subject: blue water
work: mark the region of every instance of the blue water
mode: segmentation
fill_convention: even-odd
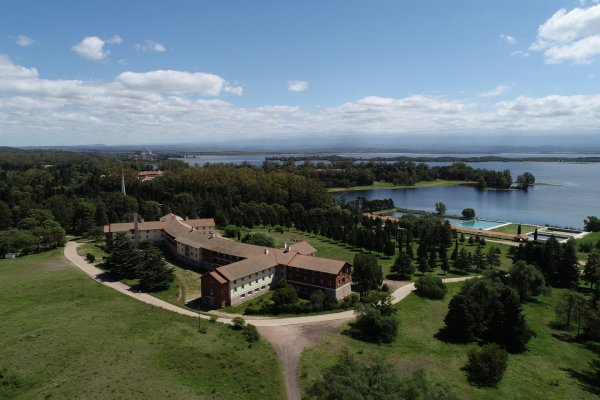
[[[434,212],[436,202],[442,201],[446,206],[448,215],[461,215],[463,208],[473,208],[479,218],[542,225],[548,224],[556,226],[582,228],[584,219],[591,215],[600,216],[600,163],[518,162],[489,162],[485,163],[471,163],[472,167],[499,170],[509,169],[514,179],[520,174],[527,171],[533,173],[537,181],[559,186],[535,186],[526,191],[511,190],[507,191],[489,190],[481,191],[465,186],[398,189],[379,189],[368,191],[337,193],[336,197],[345,196],[348,201],[358,196],[363,196],[369,200],[376,199],[392,198],[397,207]],[[448,163],[428,163],[438,165]]]

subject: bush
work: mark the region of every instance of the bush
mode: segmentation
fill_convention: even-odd
[[[243,317],[234,317],[232,321],[233,323],[232,327],[236,330],[241,330],[245,327],[246,323]]]
[[[255,326],[251,324],[248,324],[242,328],[242,334],[246,340],[249,344],[251,347],[252,343],[253,343],[258,341],[260,337],[258,332]]]
[[[466,208],[462,210],[462,213],[463,217],[468,218],[474,218],[475,216],[475,210],[471,208]]]
[[[353,328],[357,330],[360,337],[361,337],[365,340],[378,343],[389,343],[393,342],[397,335],[398,331],[398,320],[392,315],[382,315],[380,311],[370,306],[366,306],[361,310],[360,310],[356,321],[353,325]]]
[[[91,253],[87,253],[86,256],[86,260],[89,262],[87,263],[91,263],[95,262],[95,256]]]
[[[259,233],[250,234],[246,235],[242,240],[243,242],[259,246],[270,247],[275,247],[275,243],[273,238],[263,233],[257,232]]]
[[[230,238],[237,238],[240,232],[239,227],[238,227],[234,225],[227,225],[224,229],[224,236]]]
[[[508,353],[495,343],[490,343],[483,346],[479,351],[473,350],[468,353],[468,361],[464,368],[468,375],[469,382],[478,386],[495,387],[500,382],[507,367]]]
[[[292,304],[296,303],[298,300],[298,296],[296,291],[293,286],[283,286],[285,287],[280,287],[274,291],[274,293],[272,297],[272,301],[277,305],[281,305]]]
[[[439,300],[443,299],[447,292],[447,288],[440,278],[435,276],[424,276],[419,278],[415,284],[416,290],[416,294],[422,297],[434,300]]]

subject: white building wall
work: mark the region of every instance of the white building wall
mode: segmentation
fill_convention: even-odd
[[[276,273],[276,267],[271,267],[257,273],[254,273],[236,280],[234,282],[230,282],[230,297],[232,305],[238,304],[251,298],[266,292],[269,290]]]

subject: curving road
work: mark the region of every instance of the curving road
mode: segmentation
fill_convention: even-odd
[[[316,344],[323,335],[334,332],[344,323],[351,320],[356,316],[352,310],[335,313],[300,317],[283,318],[257,317],[245,318],[257,327],[262,336],[269,341],[277,353],[282,363],[286,391],[288,400],[301,400],[301,390],[298,379],[297,364],[304,347]],[[135,291],[130,287],[120,282],[107,281],[102,278],[104,271],[89,263],[77,253],[77,247],[81,244],[70,241],[65,244],[64,255],[72,264],[100,283],[126,295],[148,304],[187,316],[209,319],[209,315],[201,314],[172,304],[145,293]],[[392,302],[396,303],[407,297],[416,288],[412,282],[401,286],[392,293]],[[227,324],[232,324],[232,319],[240,315],[219,313],[220,317],[216,321]],[[443,281],[447,283],[464,281],[473,277],[444,278]]]

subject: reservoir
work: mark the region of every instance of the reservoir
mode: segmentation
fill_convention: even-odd
[[[536,182],[551,184],[531,187],[528,191],[510,190],[478,190],[472,187],[463,186],[396,189],[378,189],[366,191],[355,191],[343,192],[348,201],[360,196],[370,200],[377,199],[392,198],[397,207],[434,212],[435,203],[441,201],[446,205],[448,214],[460,215],[464,208],[474,208],[478,217],[489,219],[542,225],[546,224],[564,227],[583,228],[583,219],[590,215],[600,216],[600,163],[532,162],[487,162],[485,163],[470,163],[472,167],[499,170],[510,169],[514,181],[519,174],[529,171],[536,177]],[[445,165],[449,163],[427,163],[431,165]],[[342,191],[333,195],[338,198],[342,195]]]

